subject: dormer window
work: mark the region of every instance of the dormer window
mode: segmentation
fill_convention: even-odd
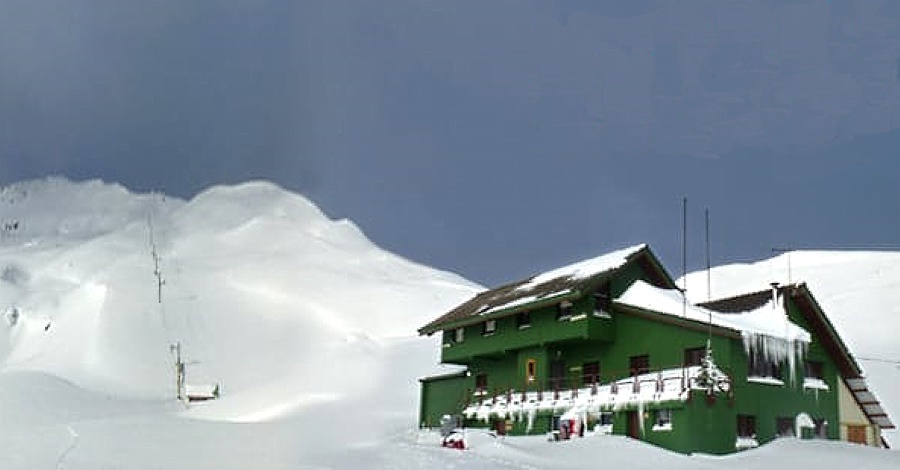
[[[458,328],[454,330],[454,342],[459,343],[463,342],[464,340],[464,328]]]
[[[522,329],[530,327],[530,312],[522,312],[517,314],[516,319],[516,324],[519,329]]]
[[[562,301],[558,306],[556,318],[560,321],[568,320],[573,316],[574,308],[572,302],[568,301]]]
[[[487,336],[493,335],[496,331],[496,320],[486,320],[482,325],[482,335]]]

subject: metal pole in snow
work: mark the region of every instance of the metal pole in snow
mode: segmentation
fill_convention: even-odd
[[[707,300],[710,301],[711,299],[711,268],[710,245],[710,235],[709,214],[709,210],[710,209],[706,208],[705,213],[705,231],[706,253],[707,282]]]
[[[686,287],[686,277],[687,237],[687,197],[683,197],[683,204],[682,251],[682,280],[683,310],[683,317],[686,317],[687,300],[686,295],[687,288]]]
[[[181,356],[181,346],[180,341],[176,341],[171,347],[175,354],[176,358],[175,366],[176,378],[176,396],[178,400],[184,400],[184,382],[185,368]]]

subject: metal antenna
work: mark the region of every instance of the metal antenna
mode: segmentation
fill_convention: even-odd
[[[687,303],[686,293],[687,289],[687,280],[686,276],[687,272],[687,264],[686,260],[687,256],[687,197],[683,197],[683,202],[682,245],[682,285],[683,307],[683,317],[686,317]]]
[[[710,301],[711,299],[711,268],[710,245],[710,233],[709,214],[709,210],[707,207],[705,210],[705,234],[706,256],[707,284],[707,300]]]
[[[706,259],[707,281],[707,300],[711,301],[711,267],[710,244],[709,215],[709,209],[705,208],[705,229]],[[712,319],[712,310],[708,308],[708,328],[707,351],[711,353]]]

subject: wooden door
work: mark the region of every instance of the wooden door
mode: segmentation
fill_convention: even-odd
[[[640,439],[640,421],[639,423],[640,416],[637,411],[629,411],[626,413],[627,425],[627,435],[634,439]]]
[[[551,361],[550,366],[550,388],[555,391],[566,388],[566,369],[565,362],[560,359]]]
[[[867,437],[866,426],[857,426],[849,425],[847,429],[847,440],[850,442],[866,445],[867,443]]]

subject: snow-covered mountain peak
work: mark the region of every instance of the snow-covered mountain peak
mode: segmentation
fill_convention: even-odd
[[[186,358],[196,365],[189,367],[189,380],[222,383],[227,397],[205,409],[212,418],[238,419],[279,414],[271,410],[291,410],[310,396],[337,396],[373,386],[379,344],[388,338],[414,336],[416,327],[478,291],[480,287],[456,275],[425,267],[378,248],[349,220],[331,220],[309,200],[265,181],[210,188],[188,202],[158,194],[131,194],[122,186],[94,181],[76,183],[57,178],[10,185],[3,192],[4,216],[16,221],[0,248],[0,353],[0,372],[27,371],[54,375],[80,387],[123,396],[158,397],[172,394],[171,343],[181,342]],[[342,372],[321,367],[325,363],[346,364]]]
[[[329,222],[328,218],[317,206],[302,196],[288,191],[272,183],[264,181],[253,181],[230,186],[221,185],[212,187],[202,192],[190,200],[177,216],[183,224],[189,224],[191,220],[201,220],[205,228],[211,229],[224,230],[247,223],[260,218],[268,218],[287,221],[300,226],[311,227]]]

